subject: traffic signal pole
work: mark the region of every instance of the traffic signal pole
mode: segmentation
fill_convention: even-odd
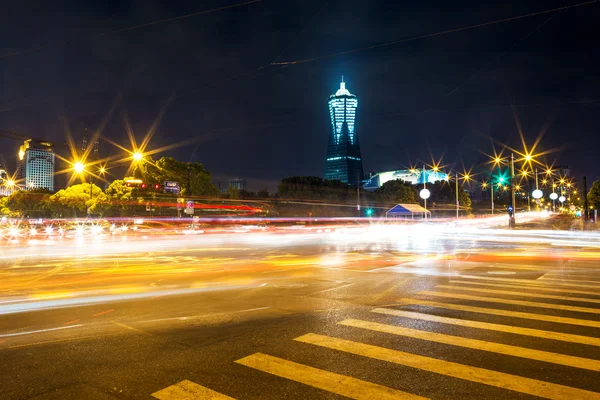
[[[515,154],[511,153],[511,169],[510,167],[511,175],[511,191],[512,209],[512,213],[509,213],[509,227],[513,229],[516,225],[515,217],[516,211],[515,185],[514,162],[514,155]]]

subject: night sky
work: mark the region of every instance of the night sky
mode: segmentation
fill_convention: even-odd
[[[0,129],[62,142],[68,129],[79,143],[84,128],[98,129],[115,100],[118,104],[102,135],[127,146],[124,119],[125,115],[140,141],[171,97],[149,149],[198,137],[198,144],[189,144],[161,154],[203,163],[217,181],[233,177],[247,178],[253,191],[263,187],[275,189],[279,178],[295,175],[322,175],[329,130],[328,97],[338,89],[342,74],[349,90],[359,98],[357,125],[365,171],[397,169],[444,156],[443,163],[469,167],[483,163],[492,149],[490,137],[521,149],[513,110],[517,111],[528,144],[545,131],[539,149],[561,149],[547,156],[547,162],[572,165],[574,174],[600,178],[600,163],[596,162],[600,141],[600,52],[599,37],[600,3],[386,46],[284,67],[268,65],[273,62],[301,60],[507,18],[577,3],[565,0],[481,2],[344,0],[340,1],[287,1],[269,0],[128,30],[124,28],[234,4],[242,1],[141,0],[65,1],[67,0],[4,2],[0,16]],[[1,161],[13,171],[18,142],[0,137]],[[119,151],[102,141],[101,154],[106,156]]]

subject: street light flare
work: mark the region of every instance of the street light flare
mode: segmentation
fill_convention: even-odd
[[[74,171],[78,173],[82,173],[83,172],[85,168],[84,164],[80,161],[76,161],[73,165],[73,167]]]
[[[133,160],[136,161],[141,161],[143,158],[143,154],[140,152],[134,152],[133,155]]]

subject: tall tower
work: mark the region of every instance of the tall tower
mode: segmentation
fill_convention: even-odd
[[[352,185],[359,185],[363,178],[363,169],[361,155],[358,138],[355,128],[355,120],[358,101],[357,97],[349,92],[345,87],[345,83],[342,76],[339,90],[333,95],[331,95],[328,103],[329,107],[331,122],[331,129],[328,142],[328,148],[326,161],[324,178],[328,180],[339,180]]]

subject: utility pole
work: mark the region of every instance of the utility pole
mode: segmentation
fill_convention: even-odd
[[[426,182],[427,178],[425,174],[426,174],[425,165],[423,165],[423,188],[426,189]],[[427,220],[427,200],[425,197],[424,201],[425,215],[425,220]]]
[[[459,180],[458,173],[456,173],[455,176],[456,180],[455,184],[456,196],[456,218],[458,221],[459,217],[459,196],[458,192],[459,188],[458,181]]]
[[[589,219],[589,211],[587,195],[587,181],[586,176],[583,176],[583,186],[584,206],[584,215],[583,213],[584,222],[587,222]]]
[[[494,184],[492,180],[490,187],[491,191],[491,210],[492,216],[494,213]]]
[[[516,211],[515,185],[514,164],[514,155],[515,154],[511,153],[511,194],[512,206],[513,210],[510,216],[509,217],[509,227],[514,228],[516,225],[515,217]]]

